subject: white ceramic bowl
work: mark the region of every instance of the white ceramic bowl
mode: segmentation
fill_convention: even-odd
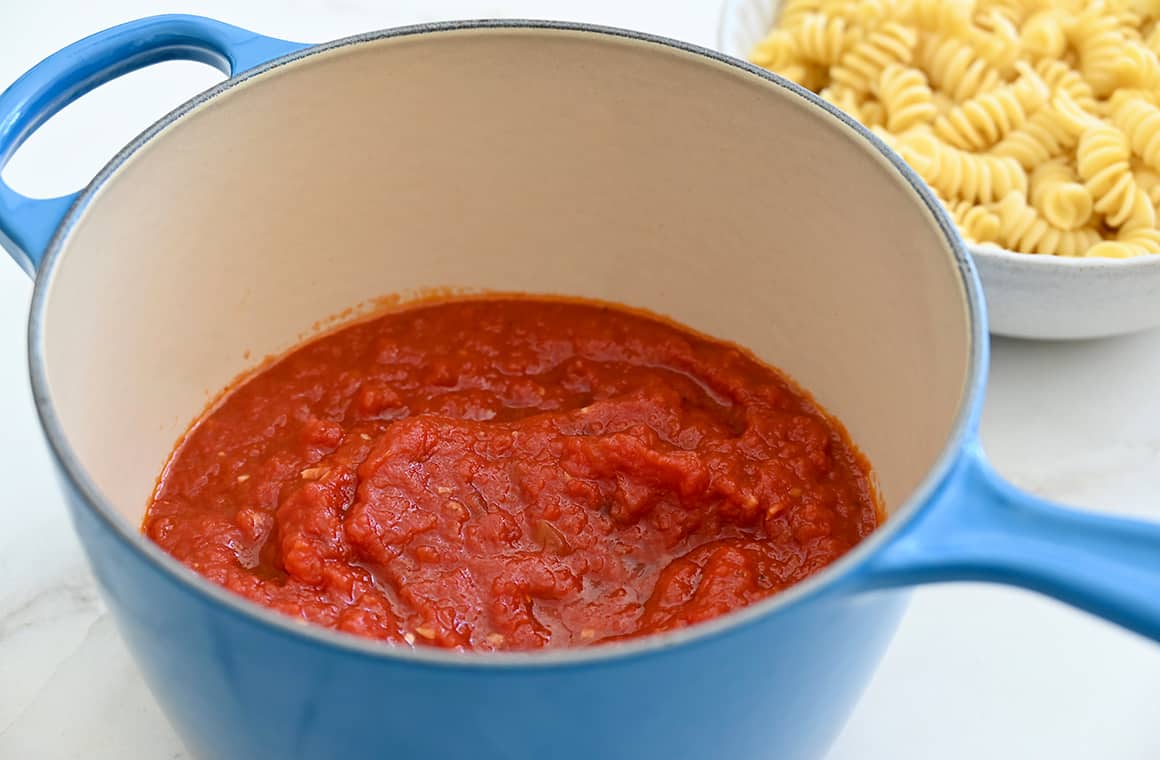
[[[992,334],[1035,339],[1075,339],[1105,337],[1160,326],[1160,254],[1124,260],[1068,258],[1017,253],[990,246],[969,246],[984,287]],[[780,0],[724,0],[717,37],[718,50],[743,60],[772,27],[781,4]]]

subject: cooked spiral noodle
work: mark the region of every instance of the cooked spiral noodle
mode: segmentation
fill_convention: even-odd
[[[1046,86],[1033,72],[1028,72],[1029,76],[1024,76],[1014,83],[976,96],[947,113],[936,117],[933,126],[935,134],[949,144],[963,149],[982,150],[993,145],[1007,134],[1025,123],[1028,115],[1044,103],[1048,94]]]
[[[1105,240],[1093,246],[1085,253],[1085,257],[1098,258],[1132,258],[1145,255],[1160,253],[1160,231],[1153,228],[1141,228],[1120,233],[1115,240]]]
[[[1124,96],[1115,98],[1112,103],[1111,120],[1128,138],[1133,152],[1154,169],[1160,170],[1160,109],[1141,98]]]
[[[850,17],[863,27],[872,29],[886,22],[893,21],[907,21],[911,14],[911,1],[889,0],[859,0],[851,10]]]
[[[942,90],[955,100],[960,102],[981,93],[992,89],[1002,81],[998,71],[976,55],[970,45],[958,39],[943,37],[933,37],[926,41],[919,52],[919,61],[928,75],[932,86]]]
[[[1073,168],[1063,160],[1054,160],[1038,165],[1029,177],[1029,197],[1032,205],[1047,222],[1063,230],[1074,230],[1086,226],[1091,218],[1094,202],[1091,195]]]
[[[817,65],[798,61],[779,68],[774,72],[779,75],[798,84],[804,88],[816,92],[827,84],[826,69]]]
[[[1110,15],[1117,23],[1120,30],[1127,39],[1139,41],[1141,37],[1139,29],[1142,23],[1142,18],[1135,10],[1128,8],[1121,8],[1117,9],[1113,8]]]
[[[915,131],[905,136],[901,143],[911,153],[926,158],[914,167],[927,182],[945,197],[954,197],[981,203],[996,201],[1014,190],[1024,194],[1027,189],[1027,175],[1014,159],[983,154],[973,154],[945,144],[932,134]]]
[[[1024,23],[1028,17],[1041,10],[1056,8],[1063,10],[1077,10],[1071,7],[1074,3],[1069,0],[1065,2],[1058,0],[979,0],[979,10],[997,12],[1016,26]]]
[[[776,29],[769,34],[756,46],[751,54],[750,59],[753,63],[775,72],[779,72],[786,67],[798,62],[799,54],[796,40],[793,34],[783,29]]]
[[[1096,99],[1090,84],[1085,81],[1080,73],[1062,61],[1044,59],[1035,63],[1033,69],[1051,91],[1062,90],[1080,107],[1090,112],[1096,110]]]
[[[1153,0],[1127,0],[1127,7],[1141,18],[1141,28],[1144,29],[1155,23],[1155,19],[1160,18],[1160,6]]]
[[[885,124],[885,111],[881,103],[874,101],[867,101],[861,105],[860,110],[861,120],[863,124],[869,127],[880,126]]]
[[[845,112],[853,118],[860,121],[862,120],[861,108],[862,102],[858,94],[853,90],[839,86],[831,86],[821,90],[818,95]]]
[[[1095,211],[1105,215],[1108,224],[1118,227],[1154,226],[1155,213],[1150,201],[1136,183],[1130,169],[1130,149],[1125,135],[1113,126],[1099,122],[1083,132],[1077,147],[1077,169],[1087,188],[1095,200]]]
[[[958,103],[941,91],[932,91],[932,100],[938,114],[944,114],[957,107]]]
[[[993,155],[1015,159],[1024,169],[1029,171],[1043,162],[1062,155],[1073,148],[1078,140],[1078,135],[1069,128],[1056,110],[1049,108],[1042,108],[1033,115],[1019,128],[1007,134],[992,150]]]
[[[1020,46],[1031,58],[1054,61],[1064,54],[1068,46],[1067,35],[1073,22],[1070,15],[1057,9],[1039,11],[1031,15],[1023,24],[1019,34]]]
[[[1122,231],[1117,237],[1119,241],[1142,248],[1147,253],[1160,253],[1160,229],[1143,227],[1135,229]]]
[[[976,25],[968,28],[965,39],[975,48],[979,57],[986,61],[1002,74],[1010,72],[1012,66],[1022,52],[1019,31],[1015,24],[996,11],[992,10],[978,14]]]
[[[1124,223],[1120,226],[1118,233],[1123,235],[1156,228],[1157,214],[1156,209],[1147,192],[1135,184],[1134,174],[1131,181],[1138,191],[1133,194],[1132,209]]]
[[[1144,39],[1144,43],[1148,49],[1149,49],[1160,57],[1160,25],[1155,25]]]
[[[919,30],[944,33],[958,33],[968,28],[975,5],[974,0],[911,0],[909,21]]]
[[[1134,179],[1139,187],[1148,197],[1155,208],[1160,208],[1160,174],[1146,167],[1133,167],[1132,171]]]
[[[827,4],[826,0],[786,0],[782,3],[779,18],[779,24],[783,27],[790,27],[796,25],[805,14],[817,13]]]
[[[823,66],[808,63],[802,65],[803,72],[800,77],[793,80],[806,89],[816,92],[828,86],[829,82],[828,69]]]
[[[885,110],[887,128],[894,132],[903,132],[917,125],[928,123],[937,113],[933,100],[932,92],[923,73],[919,70],[898,64],[890,64],[884,68],[877,83],[878,97]]]
[[[956,201],[945,205],[948,211],[964,238],[969,242],[975,243],[994,242],[998,240],[1001,227],[1001,221],[997,213],[983,206],[979,206],[967,201]]]
[[[1149,252],[1142,247],[1116,240],[1103,240],[1087,250],[1083,255],[1086,258],[1128,259],[1144,255]]]
[[[1102,97],[1108,96],[1129,74],[1134,64],[1123,55],[1128,46],[1128,37],[1124,34],[1119,21],[1115,16],[1104,13],[1105,3],[1101,0],[1094,0],[1072,27],[1071,39],[1079,54],[1080,69],[1084,77],[1091,85],[1096,95]]]
[[[1160,91],[1153,89],[1121,88],[1116,91],[1111,98],[1101,103],[1102,108],[1100,109],[1105,116],[1110,116],[1115,107],[1119,105],[1123,99],[1136,99],[1155,106],[1160,105]]]
[[[1051,254],[1066,256],[1081,256],[1101,240],[1100,234],[1090,227],[1069,231],[1056,228],[1037,214],[1034,208],[1029,207],[1022,193],[1010,192],[993,207],[1001,222],[999,238],[1003,246],[1009,249],[1028,253]]]
[[[861,32],[850,28],[845,19],[818,13],[810,13],[803,16],[797,25],[791,31],[798,54],[804,61],[821,66],[831,66],[838,62],[846,52],[856,44],[861,36]]]
[[[1077,140],[1090,129],[1108,126],[1105,122],[1088,110],[1081,107],[1066,91],[1059,89],[1053,95],[1050,106],[1052,111],[1058,115],[1061,125],[1072,133]]]
[[[908,63],[912,60],[917,37],[915,29],[890,21],[846,52],[831,72],[832,81],[853,89],[869,89],[871,82],[876,82],[882,70],[891,63]]]
[[[1160,85],[1160,60],[1154,52],[1140,45],[1128,45],[1122,51],[1122,56],[1118,69],[1120,80],[1116,90],[1135,88],[1155,91]]]
[[[1160,255],[1160,5],[1160,0],[785,0],[781,22],[752,52],[751,60],[810,89],[868,127],[932,188],[966,240],[1032,253],[1078,256]]]
[[[848,18],[862,28],[873,28],[886,20],[899,18],[905,16],[905,11],[899,11],[899,3],[893,0],[858,0],[849,10]]]
[[[979,10],[999,13],[1012,23],[1017,25],[1022,24],[1032,10],[1027,3],[1022,0],[992,0],[979,3]]]

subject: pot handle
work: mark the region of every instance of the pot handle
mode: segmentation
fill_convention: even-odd
[[[97,87],[130,72],[167,60],[187,60],[208,63],[231,77],[308,45],[263,36],[213,19],[187,15],[161,15],[128,22],[80,40],[47,57],[0,94],[0,171],[23,142],[44,122],[72,102]],[[0,244],[32,276],[55,231],[79,193],[48,199],[32,199],[15,192],[0,179]]]
[[[879,552],[874,554],[854,582],[864,589],[894,587],[941,581],[988,581],[1014,585],[1041,592],[1160,642],[1160,524],[1089,513],[1053,504],[1011,486],[992,469],[977,442],[969,446],[932,502]]]

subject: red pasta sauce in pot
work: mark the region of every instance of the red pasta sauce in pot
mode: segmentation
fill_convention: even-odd
[[[414,305],[310,341],[238,385],[195,425],[175,452],[159,483],[143,524],[148,536],[178,560],[238,595],[306,622],[389,642],[485,651],[588,645],[688,626],[768,597],[830,564],[876,528],[879,514],[868,467],[838,424],[782,376],[742,350],[626,309],[582,302],[496,297]]]

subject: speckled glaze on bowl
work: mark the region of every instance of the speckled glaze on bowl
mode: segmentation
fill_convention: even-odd
[[[1018,253],[990,245],[967,245],[982,281],[988,310],[989,326],[993,334],[1019,338],[1053,340],[1097,338],[1124,334],[1160,326],[1160,254],[1125,260],[1069,258]],[[744,59],[775,23],[782,0],[724,0],[716,43],[720,52]]]

